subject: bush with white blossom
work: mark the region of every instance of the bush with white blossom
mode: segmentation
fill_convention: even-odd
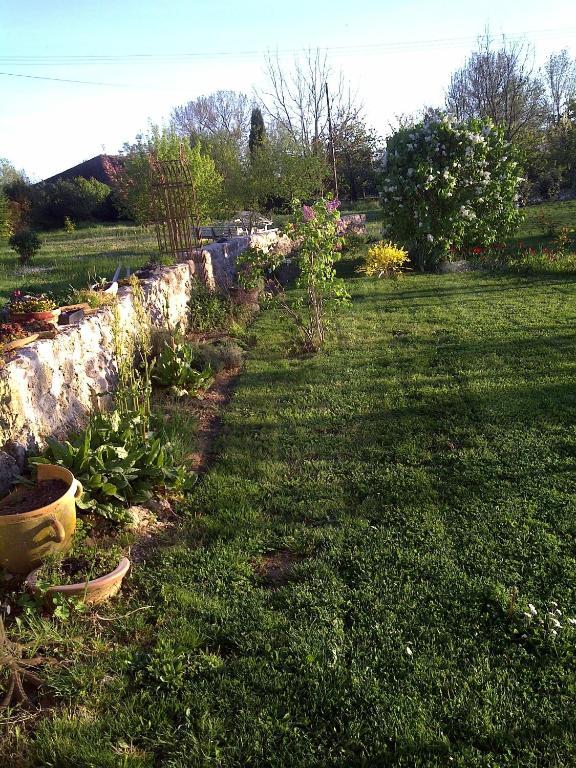
[[[468,245],[489,246],[516,231],[521,218],[518,203],[518,190],[522,177],[519,164],[512,147],[504,138],[502,129],[497,127],[489,120],[472,120],[460,124],[448,117],[431,116],[411,127],[399,130],[387,141],[387,158],[382,194],[385,219],[384,233],[409,249],[411,256],[418,266],[422,268],[450,258],[450,254]]]

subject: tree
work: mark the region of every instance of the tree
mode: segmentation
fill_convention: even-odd
[[[220,90],[210,94],[200,96],[184,105],[173,109],[171,116],[171,128],[176,135],[187,138],[194,144],[198,139],[204,143],[209,143],[211,138],[224,135],[240,144],[245,141],[249,126],[251,109],[248,97],[244,94],[229,90]]]
[[[383,150],[380,137],[362,121],[358,119],[349,123],[339,131],[335,139],[335,152],[340,196],[354,201],[369,194],[378,194],[378,180],[382,170]]]
[[[544,81],[551,119],[554,124],[558,125],[562,117],[565,113],[571,100],[576,99],[576,60],[571,59],[566,49],[562,49],[559,53],[550,55],[543,68]]]
[[[59,179],[54,182],[42,184],[43,202],[33,212],[34,220],[45,225],[63,225],[66,217],[74,221],[88,221],[100,217],[103,207],[111,192],[111,187],[93,178],[89,180],[82,177],[71,179]]]
[[[28,182],[28,179],[24,171],[16,169],[14,165],[6,158],[0,158],[0,188],[3,188],[9,184],[16,182],[22,182],[20,181]]]
[[[546,137],[544,156],[546,161],[548,174],[556,182],[551,191],[556,193],[563,187],[576,192],[576,100],[567,104],[564,112],[559,121],[548,130]],[[548,191],[547,197],[555,196]]]
[[[8,198],[1,188],[0,191],[0,238],[4,238],[9,237],[12,233],[12,219],[10,207],[10,202]]]
[[[478,39],[478,47],[462,67],[453,74],[446,95],[446,109],[459,121],[475,118],[489,118],[496,124],[502,126],[506,140],[514,140],[524,132],[542,127],[546,117],[546,108],[543,84],[534,74],[533,51],[528,44],[504,40],[500,48],[494,49],[491,37],[487,33]]]
[[[251,115],[250,133],[249,136],[248,145],[251,156],[253,156],[257,148],[262,146],[266,137],[266,130],[262,113],[259,107],[253,107]]]
[[[140,223],[150,223],[154,221],[154,210],[151,187],[150,158],[153,152],[159,160],[176,160],[182,156],[189,166],[195,186],[195,200],[189,202],[191,214],[198,214],[201,221],[206,222],[221,212],[223,203],[222,192],[222,178],[216,169],[214,161],[202,148],[199,142],[191,146],[187,141],[183,141],[171,131],[163,131],[153,126],[148,136],[138,136],[135,144],[125,144],[122,156],[122,163],[110,169],[115,191],[125,213]]]
[[[361,111],[352,92],[341,74],[335,77],[328,62],[327,56],[318,50],[308,50],[303,61],[296,59],[291,70],[287,70],[282,66],[278,54],[275,58],[269,55],[266,60],[266,72],[268,79],[268,90],[261,99],[262,106],[273,122],[297,145],[307,152],[325,153],[329,138],[326,96],[326,84],[329,84],[333,127],[335,135],[353,121],[357,120]]]
[[[454,123],[450,117],[439,118],[431,117],[411,127],[401,129],[387,141],[387,159],[382,196],[387,234],[409,250],[411,256],[420,268],[433,265],[438,261],[449,258],[450,251],[466,245],[488,246],[512,233],[521,219],[517,204],[518,188],[522,177],[513,147],[504,137],[504,129],[495,125],[490,119],[471,119],[463,123]]]

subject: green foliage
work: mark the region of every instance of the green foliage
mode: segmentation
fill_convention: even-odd
[[[9,199],[0,187],[0,238],[8,238],[12,233],[12,220]]]
[[[114,304],[116,297],[103,291],[90,289],[76,289],[69,294],[68,301],[69,305],[86,303],[93,309]]]
[[[57,305],[54,299],[48,294],[26,294],[18,290],[13,292],[10,300],[9,311],[14,314],[20,314],[36,312],[45,312],[55,309]]]
[[[195,360],[202,365],[208,367],[213,371],[217,373],[223,370],[227,370],[240,368],[244,361],[245,353],[243,347],[237,342],[230,340],[224,340],[216,342],[204,344],[196,347],[194,354]]]
[[[125,507],[149,499],[153,489],[159,487],[182,487],[187,480],[184,470],[173,463],[169,444],[165,442],[162,432],[147,424],[141,414],[114,412],[107,414],[97,414],[92,417],[88,426],[69,441],[59,442],[52,439],[48,440],[48,449],[43,455],[29,459],[31,464],[54,463],[68,468],[84,485],[84,496],[77,503],[81,509],[93,511],[113,521],[123,523],[131,521]]]
[[[229,323],[231,312],[231,306],[229,298],[218,292],[212,291],[199,280],[193,280],[189,305],[189,322],[192,329],[201,332],[225,328]]]
[[[21,229],[10,236],[9,241],[10,246],[18,255],[20,264],[25,265],[29,264],[41,248],[42,242],[37,233],[30,229]]]
[[[360,120],[351,120],[340,126],[335,137],[336,162],[340,196],[348,200],[356,201],[365,196],[378,194],[381,162],[383,151],[380,138]]]
[[[450,249],[459,249],[468,244],[486,246],[503,239],[515,231],[521,219],[517,204],[518,189],[521,178],[519,166],[511,146],[504,140],[503,131],[488,120],[470,120],[466,123],[455,123],[449,118],[428,117],[423,122],[400,130],[389,139],[387,146],[387,163],[383,185],[382,200],[386,222],[385,233],[407,249],[420,269],[449,258]]]
[[[37,215],[48,225],[64,226],[67,218],[76,221],[87,221],[98,218],[103,205],[109,196],[111,191],[109,186],[93,178],[89,180],[81,177],[73,179],[59,179],[54,182],[43,185],[44,201]]]
[[[195,195],[190,191],[187,203],[193,221],[198,217],[201,223],[206,223],[222,210],[222,177],[217,171],[213,160],[203,149],[199,142],[192,146],[173,134],[154,127],[147,137],[140,136],[135,144],[124,146],[123,166],[115,171],[115,190],[121,201],[125,212],[140,223],[149,223],[154,221],[157,214],[154,209],[151,186],[150,154],[154,153],[159,160],[176,160],[182,157],[188,166],[195,186]]]
[[[284,307],[295,324],[304,351],[317,351],[325,342],[325,308],[328,300],[339,306],[349,301],[349,296],[343,280],[337,277],[334,264],[338,257],[336,249],[340,242],[339,231],[340,216],[338,211],[339,201],[329,201],[321,199],[312,206],[301,206],[298,200],[293,203],[294,222],[286,229],[290,238],[299,243],[298,263],[301,270],[296,282],[297,287],[305,289],[306,297],[300,297],[290,308],[285,302]]]
[[[209,387],[213,381],[212,369],[208,366],[199,371],[197,367],[194,348],[184,341],[173,340],[166,343],[159,354],[153,362],[151,373],[152,380],[159,386],[171,388],[173,392],[179,396],[187,395],[196,396]]]
[[[64,230],[69,234],[75,231],[76,231],[76,226],[75,224],[70,217],[71,216],[66,215],[64,219]]]

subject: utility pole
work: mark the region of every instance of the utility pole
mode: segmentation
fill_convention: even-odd
[[[335,149],[331,117],[330,100],[329,95],[328,84],[326,81],[325,88],[327,107],[329,134],[331,153],[333,172],[335,194],[335,198],[338,199],[339,197],[335,153]]]

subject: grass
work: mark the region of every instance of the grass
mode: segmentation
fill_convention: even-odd
[[[576,229],[576,200],[558,202],[550,202],[528,206],[524,209],[525,217],[517,234],[509,240],[512,245],[523,243],[531,247],[550,246],[554,238],[546,234],[545,229],[538,220],[542,218],[554,224],[557,228],[566,227],[572,230]]]
[[[398,282],[349,279],[352,306],[341,313],[325,353],[304,359],[287,358],[282,322],[274,311],[262,312],[255,326],[259,337],[227,411],[216,463],[181,509],[178,528],[135,566],[121,598],[95,614],[72,616],[66,625],[32,617],[11,631],[62,662],[44,668],[54,707],[29,733],[24,726],[8,728],[3,750],[9,765],[87,768],[182,768],[193,766],[284,768],[347,766],[569,767],[576,763],[574,631],[566,628],[553,641],[522,617],[531,602],[542,616],[547,602],[555,599],[566,616],[576,616],[575,495],[576,491],[575,364],[576,277],[569,275],[531,277],[469,273],[454,275],[410,275]]]
[[[42,233],[43,247],[34,259],[31,270],[18,267],[16,254],[9,248],[5,240],[0,241],[0,306],[7,302],[13,289],[21,289],[36,292],[53,292],[56,296],[64,298],[72,287],[84,288],[97,277],[111,278],[119,264],[132,270],[146,263],[149,259],[159,257],[154,231],[142,227],[123,224],[91,226],[79,229],[72,233],[61,231]]]

